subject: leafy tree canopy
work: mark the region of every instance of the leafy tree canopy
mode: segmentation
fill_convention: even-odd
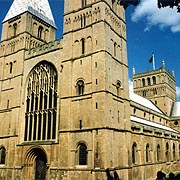
[[[157,0],[157,4],[158,8],[170,7],[171,8],[175,7],[177,8],[177,12],[179,12],[180,14],[180,0]],[[132,5],[137,6],[140,2],[140,0],[120,0],[120,4],[124,6],[124,8],[126,8],[130,5]]]

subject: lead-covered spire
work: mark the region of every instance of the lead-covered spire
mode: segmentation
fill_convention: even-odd
[[[3,21],[4,22],[9,20],[25,12],[29,12],[41,19],[52,26],[56,28],[55,22],[53,17],[52,13],[48,0],[14,0],[13,3],[10,8],[6,16]]]

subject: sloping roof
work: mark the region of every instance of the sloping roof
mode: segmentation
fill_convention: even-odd
[[[130,92],[130,100],[131,100],[141,105],[157,112],[163,114],[161,110],[160,112],[160,109],[159,109],[149,100],[138,95],[131,91]]]
[[[29,12],[38,17],[47,23],[56,28],[56,27],[52,13],[48,0],[14,0],[6,16],[3,21],[4,22],[21,14],[25,12]]]
[[[171,116],[171,117],[175,117],[180,116],[180,102],[174,102],[172,109]]]
[[[131,121],[139,123],[145,125],[160,129],[176,133],[180,133],[179,132],[171,128],[157,123],[150,121],[148,121],[144,119],[138,117],[132,116],[130,117]]]

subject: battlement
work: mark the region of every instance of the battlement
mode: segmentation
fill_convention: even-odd
[[[62,43],[60,41],[62,40],[54,40],[56,41],[52,41],[48,43],[41,45],[40,45],[37,47],[31,49],[27,51],[26,51],[25,55],[25,59],[27,59],[31,58],[35,56],[41,55],[46,53],[52,51],[62,48]]]

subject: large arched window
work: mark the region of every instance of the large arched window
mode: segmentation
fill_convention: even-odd
[[[6,149],[3,147],[1,147],[0,150],[0,164],[5,164],[6,154]]]
[[[135,143],[133,143],[132,148],[132,162],[133,164],[136,163],[137,159],[136,153],[137,151],[137,144]]]
[[[25,126],[25,130],[24,141],[28,141],[52,140],[56,138],[56,127],[57,105],[57,73],[54,67],[50,64],[46,62],[42,62],[35,66],[29,75],[28,82],[26,100]]]
[[[78,164],[81,165],[87,165],[87,156],[88,154],[87,147],[85,143],[79,143],[78,148],[78,156],[79,156],[78,160]]]

